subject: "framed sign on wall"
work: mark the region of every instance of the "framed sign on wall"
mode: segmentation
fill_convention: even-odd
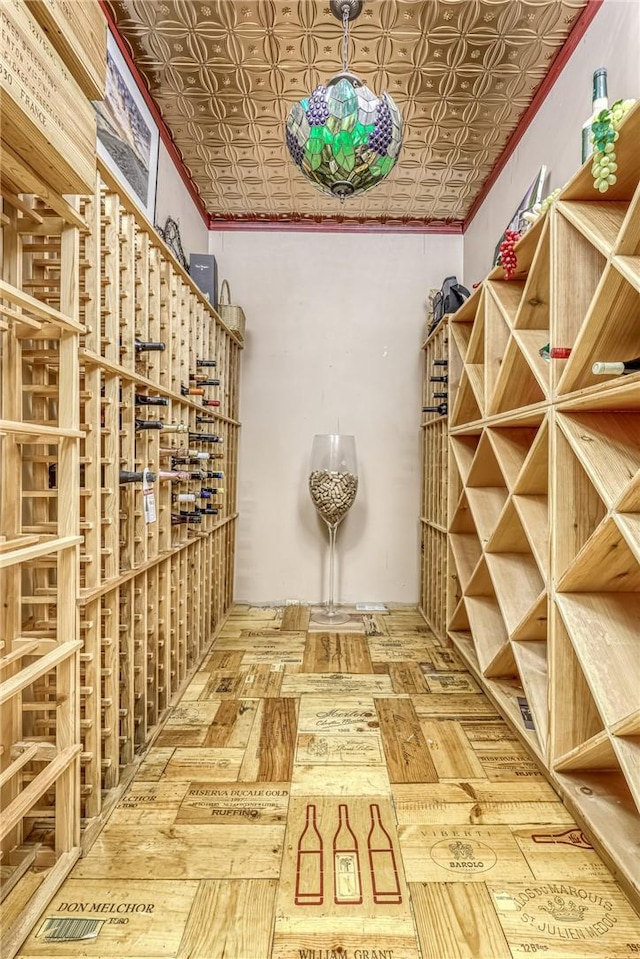
[[[159,131],[129,68],[111,33],[107,37],[107,68],[105,100],[94,102],[97,118],[97,151],[99,156],[149,220],[154,222],[156,194],[159,136]]]

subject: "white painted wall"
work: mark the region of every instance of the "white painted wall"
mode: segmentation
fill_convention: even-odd
[[[609,99],[640,98],[640,0],[605,0],[576,49],[464,235],[464,283],[469,287],[483,278],[490,269],[495,245],[541,165],[546,164],[550,170],[550,191],[565,184],[581,164],[581,126],[591,110],[592,71],[599,66],[607,66]]]
[[[160,140],[156,202],[155,223],[164,229],[166,220],[169,216],[179,224],[182,245],[188,262],[190,253],[206,253],[208,249],[208,229],[188,190],[184,184],[164,143]]]
[[[239,530],[236,569],[236,599],[262,603],[295,599],[314,603],[325,597],[328,536],[308,496],[307,483],[312,438],[315,433],[355,433],[359,459],[360,487],[356,503],[338,530],[338,600],[414,602],[418,601],[419,567],[421,344],[424,335],[426,293],[446,275],[461,272],[462,236],[273,232],[212,232],[209,250],[217,256],[220,279],[228,277],[234,301],[243,305],[247,316],[246,346],[242,366],[241,401],[242,429],[239,474]]]

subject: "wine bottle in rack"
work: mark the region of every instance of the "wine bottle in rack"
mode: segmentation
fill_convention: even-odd
[[[203,406],[208,407],[220,407],[221,403],[220,400],[214,399],[208,399],[204,398],[203,401]]]
[[[220,386],[220,379],[208,378],[198,378],[195,385],[198,387],[213,386]]]
[[[205,515],[216,515],[219,513],[219,509],[214,507],[200,507],[200,512]]]
[[[363,901],[358,847],[357,840],[349,824],[348,808],[347,804],[339,804],[339,824],[333,840],[334,895],[336,904],[359,904]]]
[[[119,485],[138,483],[142,483],[145,479],[144,471],[131,471],[119,470]],[[157,478],[156,473],[147,470],[146,477],[146,482],[151,483],[156,482]]]
[[[165,424],[159,420],[141,419],[135,418],[135,428],[137,431],[150,430],[163,430]]]
[[[433,375],[429,377],[429,382],[435,382],[448,383],[448,374],[442,375]]]
[[[640,357],[635,359],[624,361],[603,361],[595,362],[592,367],[592,373],[595,375],[605,375],[609,376],[624,375],[629,375],[634,373],[640,371]]]
[[[165,433],[188,433],[188,427],[186,424],[178,423],[179,424],[171,423],[163,423],[163,429]]]
[[[189,432],[189,442],[215,443],[219,443],[223,442],[223,438],[215,434],[208,434],[197,432]]]
[[[203,397],[205,393],[204,388],[200,387],[191,387],[181,384],[180,391],[182,396],[199,396]]]
[[[422,412],[429,413],[435,413],[442,416],[446,416],[448,411],[447,403],[441,403],[441,404],[430,406],[425,406],[422,408]]]
[[[193,493],[172,493],[171,496],[172,501],[180,503],[196,503],[196,495]]]
[[[198,450],[185,447],[178,447],[174,448],[160,448],[160,455],[165,455],[174,457],[183,456],[187,457],[190,456],[196,456],[199,452]]]
[[[448,359],[442,358],[436,358],[432,360],[432,362],[434,366],[446,367],[448,366]]]
[[[165,407],[169,406],[169,399],[165,397],[136,394],[135,397],[135,406],[161,406]]]
[[[172,525],[187,524],[200,524],[202,521],[202,514],[199,512],[180,512],[179,514],[173,513],[171,515],[171,521]]]
[[[553,347],[548,343],[539,349],[539,354],[545,361],[550,362],[551,359],[567,359],[571,354],[571,347]]]
[[[218,362],[214,359],[196,359],[196,368],[211,367],[216,367]]]
[[[221,495],[225,493],[225,488],[218,487],[214,488],[208,487],[203,487],[202,492],[208,495]]]
[[[212,479],[224,479],[224,471],[216,471],[208,470],[202,472],[203,478]]]
[[[307,804],[306,809],[306,822],[298,841],[297,853],[295,900],[296,905],[323,905],[324,898],[323,841],[316,824],[316,804]]]
[[[163,351],[167,348],[165,342],[142,341],[135,338],[134,345],[136,353],[158,351]]]
[[[172,456],[172,462],[178,464],[198,463],[198,462],[209,459],[209,454],[204,452],[198,452],[188,451],[187,455],[179,456]]]
[[[210,426],[215,424],[216,420],[210,414],[206,416],[202,416],[196,415],[195,419],[197,424],[201,425],[202,424],[208,425]]]
[[[433,398],[436,399],[447,399],[448,397],[448,392],[438,391],[434,391],[433,394]]]
[[[162,481],[176,481],[185,482],[190,480],[191,475],[188,471],[170,470],[160,470],[158,473],[158,478]]]

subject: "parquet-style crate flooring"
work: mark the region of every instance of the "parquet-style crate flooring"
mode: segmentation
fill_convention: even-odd
[[[54,898],[19,954],[25,957],[153,959],[501,959],[535,954],[550,959],[612,959],[640,955],[640,922],[619,887],[537,768],[451,649],[441,646],[414,610],[355,616],[343,632],[327,633],[310,624],[308,608],[259,609],[237,605],[217,641],[141,765],[136,778],[97,841]],[[46,929],[65,931],[53,918],[75,919],[72,932],[98,935],[78,942],[46,941]]]

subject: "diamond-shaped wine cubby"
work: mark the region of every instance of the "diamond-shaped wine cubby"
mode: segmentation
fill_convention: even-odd
[[[640,107],[635,105],[620,128],[618,182],[604,195],[594,191],[589,163],[578,172],[551,209],[516,244],[518,266],[511,281],[496,267],[475,294],[473,307],[451,318],[450,325],[461,363],[458,373],[459,391],[449,429],[449,464],[457,476],[449,511],[449,636],[472,672],[546,770],[549,779],[637,904],[640,900],[640,492],[640,372],[632,366],[605,366],[606,376],[591,371],[595,362],[624,364],[640,358]],[[568,356],[547,358],[546,345],[571,351]]]

